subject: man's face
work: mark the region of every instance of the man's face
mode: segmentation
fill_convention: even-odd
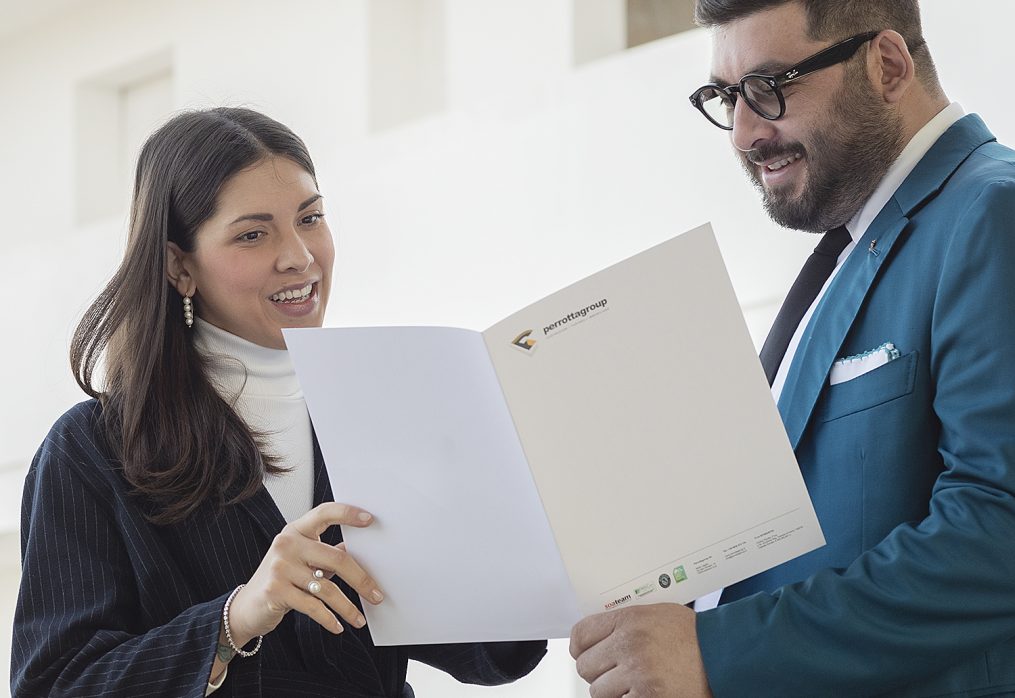
[[[761,118],[741,98],[737,101],[731,138],[743,167],[762,195],[767,212],[776,222],[787,227],[818,233],[848,222],[864,204],[902,149],[902,121],[877,93],[867,77],[865,57],[870,45],[864,45],[850,61],[817,71],[785,86],[786,114],[776,122]],[[717,28],[713,42],[712,77],[715,82],[734,84],[747,73],[775,74],[828,47],[835,41],[816,41],[808,38],[806,13],[800,3],[789,2],[773,9],[759,12]]]

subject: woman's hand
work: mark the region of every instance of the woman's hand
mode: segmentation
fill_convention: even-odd
[[[367,622],[359,610],[330,579],[336,575],[350,585],[362,599],[378,605],[384,597],[375,582],[346,551],[344,543],[334,547],[320,541],[320,535],[332,525],[369,526],[373,519],[370,514],[358,508],[333,502],[321,504],[288,525],[275,537],[270,548],[249,582],[237,593],[230,607],[229,624],[234,641],[241,647],[255,637],[271,632],[291,609],[305,614],[336,635],[344,630],[335,613],[357,628]],[[323,570],[323,577],[315,577],[316,570]]]

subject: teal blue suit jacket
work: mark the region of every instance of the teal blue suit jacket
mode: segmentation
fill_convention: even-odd
[[[728,589],[721,607],[698,615],[699,644],[715,696],[966,696],[1015,695],[1015,152],[998,144],[979,117],[970,114],[951,127],[930,150],[876,218],[827,291],[806,328],[778,405],[827,540],[826,546]],[[902,356],[850,382],[829,386],[829,371],[835,359],[858,354],[892,341]]]

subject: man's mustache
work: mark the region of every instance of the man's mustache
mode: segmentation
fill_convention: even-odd
[[[754,149],[742,152],[744,159],[756,165],[775,159],[785,158],[794,155],[804,156],[805,151],[804,147],[798,143],[791,144],[765,144]]]

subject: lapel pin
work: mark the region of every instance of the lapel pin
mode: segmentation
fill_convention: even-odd
[[[871,241],[868,249],[869,253],[877,257],[880,253],[876,248],[877,240],[875,239]]]

